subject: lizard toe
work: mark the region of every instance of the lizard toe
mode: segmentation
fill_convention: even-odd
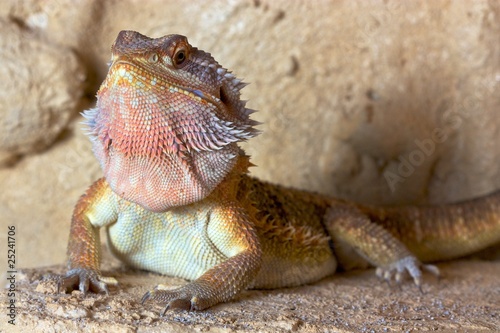
[[[208,300],[201,296],[188,285],[186,286],[171,290],[159,289],[157,287],[145,293],[141,301],[143,303],[149,300],[157,301],[166,304],[162,314],[163,315],[169,310],[175,309],[182,310],[193,311],[202,310],[208,307]]]
[[[429,264],[425,264],[427,265],[422,265],[422,268],[426,271],[432,274],[436,277],[439,278],[441,274],[439,268],[437,266]]]
[[[90,269],[76,268],[67,272],[67,274],[58,278],[58,292],[70,292],[77,289],[86,295],[89,290],[95,293],[102,293],[109,294],[108,284],[115,285],[119,283],[115,279],[110,277],[103,277],[97,272]]]
[[[193,311],[194,309],[191,300],[183,299],[175,299],[168,303],[165,307],[160,316],[164,316],[168,310],[176,309],[180,310]]]
[[[181,288],[173,290],[161,290],[156,288],[145,293],[141,300],[142,305],[149,300],[157,301],[162,303],[166,303],[165,309],[163,311],[161,315],[163,316],[166,312],[171,309],[190,310],[196,310],[195,302],[194,301],[195,297],[184,292],[183,292]]]
[[[149,291],[145,293],[141,299],[141,304],[144,305],[144,303],[150,299],[151,297],[151,291]]]
[[[422,291],[422,270],[429,272],[434,275],[438,277],[440,276],[439,270],[436,266],[432,265],[425,265],[420,262],[416,257],[412,256],[407,256],[389,265],[382,267],[378,267],[376,270],[376,275],[390,284],[393,280],[398,285],[403,281],[405,276],[409,275],[417,287]]]

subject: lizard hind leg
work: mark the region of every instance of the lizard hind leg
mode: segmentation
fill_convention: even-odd
[[[352,205],[335,203],[328,210],[325,217],[325,226],[334,243],[334,250],[341,267],[346,269],[359,268],[360,258],[377,268],[376,275],[388,282],[394,281],[399,284],[405,275],[409,275],[420,289],[422,284],[422,269],[439,277],[439,269],[435,266],[422,264],[416,256],[411,253],[405,245],[386,229],[372,221],[356,207]]]

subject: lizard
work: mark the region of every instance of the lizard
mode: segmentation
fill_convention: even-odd
[[[99,230],[104,227],[110,251],[125,264],[131,267],[186,279],[191,282],[172,290],[160,285],[146,292],[142,300],[161,302],[168,309],[202,310],[232,299],[244,289],[266,289],[290,287],[313,283],[342,269],[376,267],[376,274],[390,283],[400,283],[408,275],[420,289],[425,271],[439,276],[439,269],[429,262],[457,258],[500,242],[500,191],[470,201],[432,206],[374,207],[261,181],[249,175],[250,159],[238,144],[258,135],[257,122],[249,118],[254,110],[247,108],[240,91],[246,84],[218,63],[210,54],[192,46],[184,36],[174,34],[153,39],[134,31],[120,31],[111,48],[112,56],[107,75],[97,93],[96,107],[83,112],[93,150],[104,176],[93,183],[77,203],[72,216],[68,246],[68,271],[59,277],[58,292],[76,290],[108,294],[108,285],[118,284],[114,278],[103,276],[100,270],[101,246]]]

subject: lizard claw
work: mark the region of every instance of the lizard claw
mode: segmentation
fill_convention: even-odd
[[[144,304],[148,299],[150,299],[152,294],[151,295],[151,291],[149,291],[145,293],[141,299],[141,305],[145,305]]]
[[[187,311],[202,310],[211,305],[206,304],[209,300],[197,295],[196,289],[190,287],[191,283],[186,286],[171,290],[161,289],[161,285],[156,287],[152,290],[146,292],[142,298],[141,302],[144,303],[149,300],[154,300],[167,304],[161,314],[163,316],[168,310],[172,309],[187,310]]]
[[[173,290],[163,290],[156,288],[152,290],[147,292],[142,298],[141,302],[144,303],[149,300],[153,300],[167,303],[164,309],[161,314],[163,317],[167,311],[171,309],[189,310],[190,311],[197,310],[196,303],[196,297],[187,294],[182,292],[181,288]]]
[[[393,280],[399,285],[402,281],[406,274],[409,274],[418,288],[423,294],[422,285],[422,269],[426,271],[431,273],[437,277],[439,277],[440,273],[439,269],[434,265],[426,265],[421,263],[416,257],[412,256],[407,256],[387,266],[383,267],[378,267],[376,270],[376,275],[389,283]]]
[[[81,268],[76,268],[67,272],[67,274],[58,278],[57,293],[71,291],[77,289],[81,291],[85,296],[89,290],[96,293],[102,293],[109,294],[108,284],[113,285],[118,284],[117,280],[111,277],[104,277],[94,270]]]

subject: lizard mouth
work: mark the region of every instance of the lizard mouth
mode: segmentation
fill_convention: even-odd
[[[145,66],[122,58],[119,58],[111,63],[108,76],[112,82],[109,84],[124,85],[129,85],[136,89],[139,88],[146,90],[156,91],[160,94],[162,90],[183,94],[201,102],[212,104],[219,108],[224,107],[224,101],[220,98],[223,96],[214,96],[204,93],[200,90],[195,88],[189,88],[174,81],[177,80],[170,78],[158,77],[151,74],[151,70]]]

